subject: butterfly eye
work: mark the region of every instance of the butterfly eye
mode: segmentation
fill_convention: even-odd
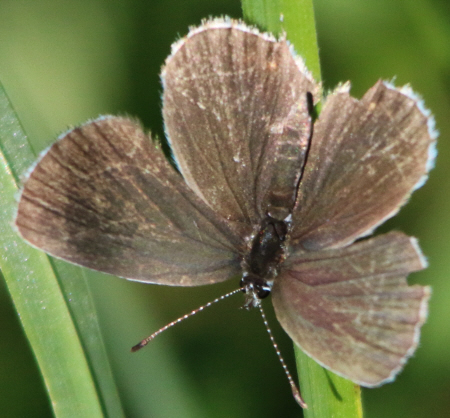
[[[272,285],[268,282],[256,276],[252,275],[246,275],[241,279],[240,284],[241,288],[243,288],[243,292],[259,299],[263,299],[267,297],[271,293]]]
[[[263,299],[270,295],[271,289],[271,287],[267,285],[265,285],[260,287],[257,290],[257,295],[259,299]]]

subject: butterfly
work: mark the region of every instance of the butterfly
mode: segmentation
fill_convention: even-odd
[[[239,274],[247,308],[259,306],[270,293],[278,321],[296,345],[324,367],[363,386],[372,387],[392,380],[415,350],[426,315],[430,288],[407,285],[406,275],[427,266],[416,240],[398,231],[369,237],[382,222],[396,214],[414,190],[423,184],[432,165],[436,135],[431,114],[408,86],[399,88],[380,80],[359,100],[349,96],[350,83],[341,84],[324,98],[318,118],[314,108],[321,100],[322,89],[284,38],[277,39],[235,20],[217,19],[204,22],[175,44],[162,70],[164,125],[178,171],[165,158],[160,143],[151,139],[137,121],[126,117],[101,116],[63,134],[42,157],[24,182],[15,222],[20,235],[32,245],[69,262],[136,281],[177,286],[196,286],[221,282]]]

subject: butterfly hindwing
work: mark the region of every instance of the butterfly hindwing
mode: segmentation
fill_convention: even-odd
[[[359,237],[370,234],[374,228],[396,213],[415,188],[422,184],[434,155],[435,133],[430,125],[432,120],[408,88],[398,90],[380,80],[359,100],[352,98],[344,85],[327,97],[315,126],[311,147],[299,189],[298,198],[293,216],[293,226],[292,239],[294,244],[308,250],[316,250],[347,245]]]
[[[293,207],[299,178],[309,143],[311,128],[311,118],[308,111],[308,95],[316,97],[319,89],[299,58],[295,58],[285,40],[277,41],[268,35],[262,35],[237,22],[216,20],[190,32],[188,36],[174,45],[172,55],[167,59],[162,75],[164,88],[163,111],[167,134],[180,169],[189,186],[210,206],[224,218],[249,224],[258,224],[270,210],[280,211],[279,217],[286,216]]]

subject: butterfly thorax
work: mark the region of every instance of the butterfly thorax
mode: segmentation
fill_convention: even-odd
[[[246,294],[246,300],[244,306],[247,309],[258,306],[261,300],[269,295],[272,288],[274,278],[276,277],[281,262],[283,261],[285,252],[285,243],[288,226],[286,222],[277,220],[269,216],[262,221],[259,231],[255,235],[252,240],[250,250],[244,259],[243,268],[244,272],[241,280],[241,284]]]

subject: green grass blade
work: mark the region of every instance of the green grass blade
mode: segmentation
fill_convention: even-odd
[[[271,32],[278,35],[285,32],[290,42],[294,45],[295,49],[303,58],[307,66],[317,81],[321,81],[320,63],[319,58],[314,16],[314,12],[312,0],[242,0],[242,7],[245,21],[256,25],[265,31]]]
[[[245,20],[256,25],[262,29],[277,34],[286,32],[287,38],[294,46],[295,51],[304,58],[307,66],[314,76],[316,80],[320,81],[321,77],[319,57],[312,0],[242,0],[242,6]],[[305,418],[358,418],[362,417],[362,409],[360,388],[352,382],[336,375],[324,369],[295,346],[295,348],[300,384],[302,395],[308,405],[308,409],[304,411]]]
[[[0,258],[0,266],[11,296],[39,366],[48,391],[55,416],[60,417],[120,417],[124,416],[121,407],[99,331],[95,312],[85,281],[79,268],[57,261],[52,261],[43,253],[27,245],[15,232],[12,225],[18,192],[19,176],[35,161],[35,157],[14,111],[1,85],[0,86],[0,242],[2,250]],[[66,270],[72,281],[61,283],[67,296],[65,297],[58,281],[62,269]],[[70,310],[66,301],[70,299]]]
[[[337,375],[325,369],[298,349],[295,352],[300,379],[300,383],[302,394],[308,405],[308,409],[304,411],[304,418],[325,418],[329,417],[338,418],[360,418],[363,416],[361,398],[361,391],[360,387],[352,382]]]

